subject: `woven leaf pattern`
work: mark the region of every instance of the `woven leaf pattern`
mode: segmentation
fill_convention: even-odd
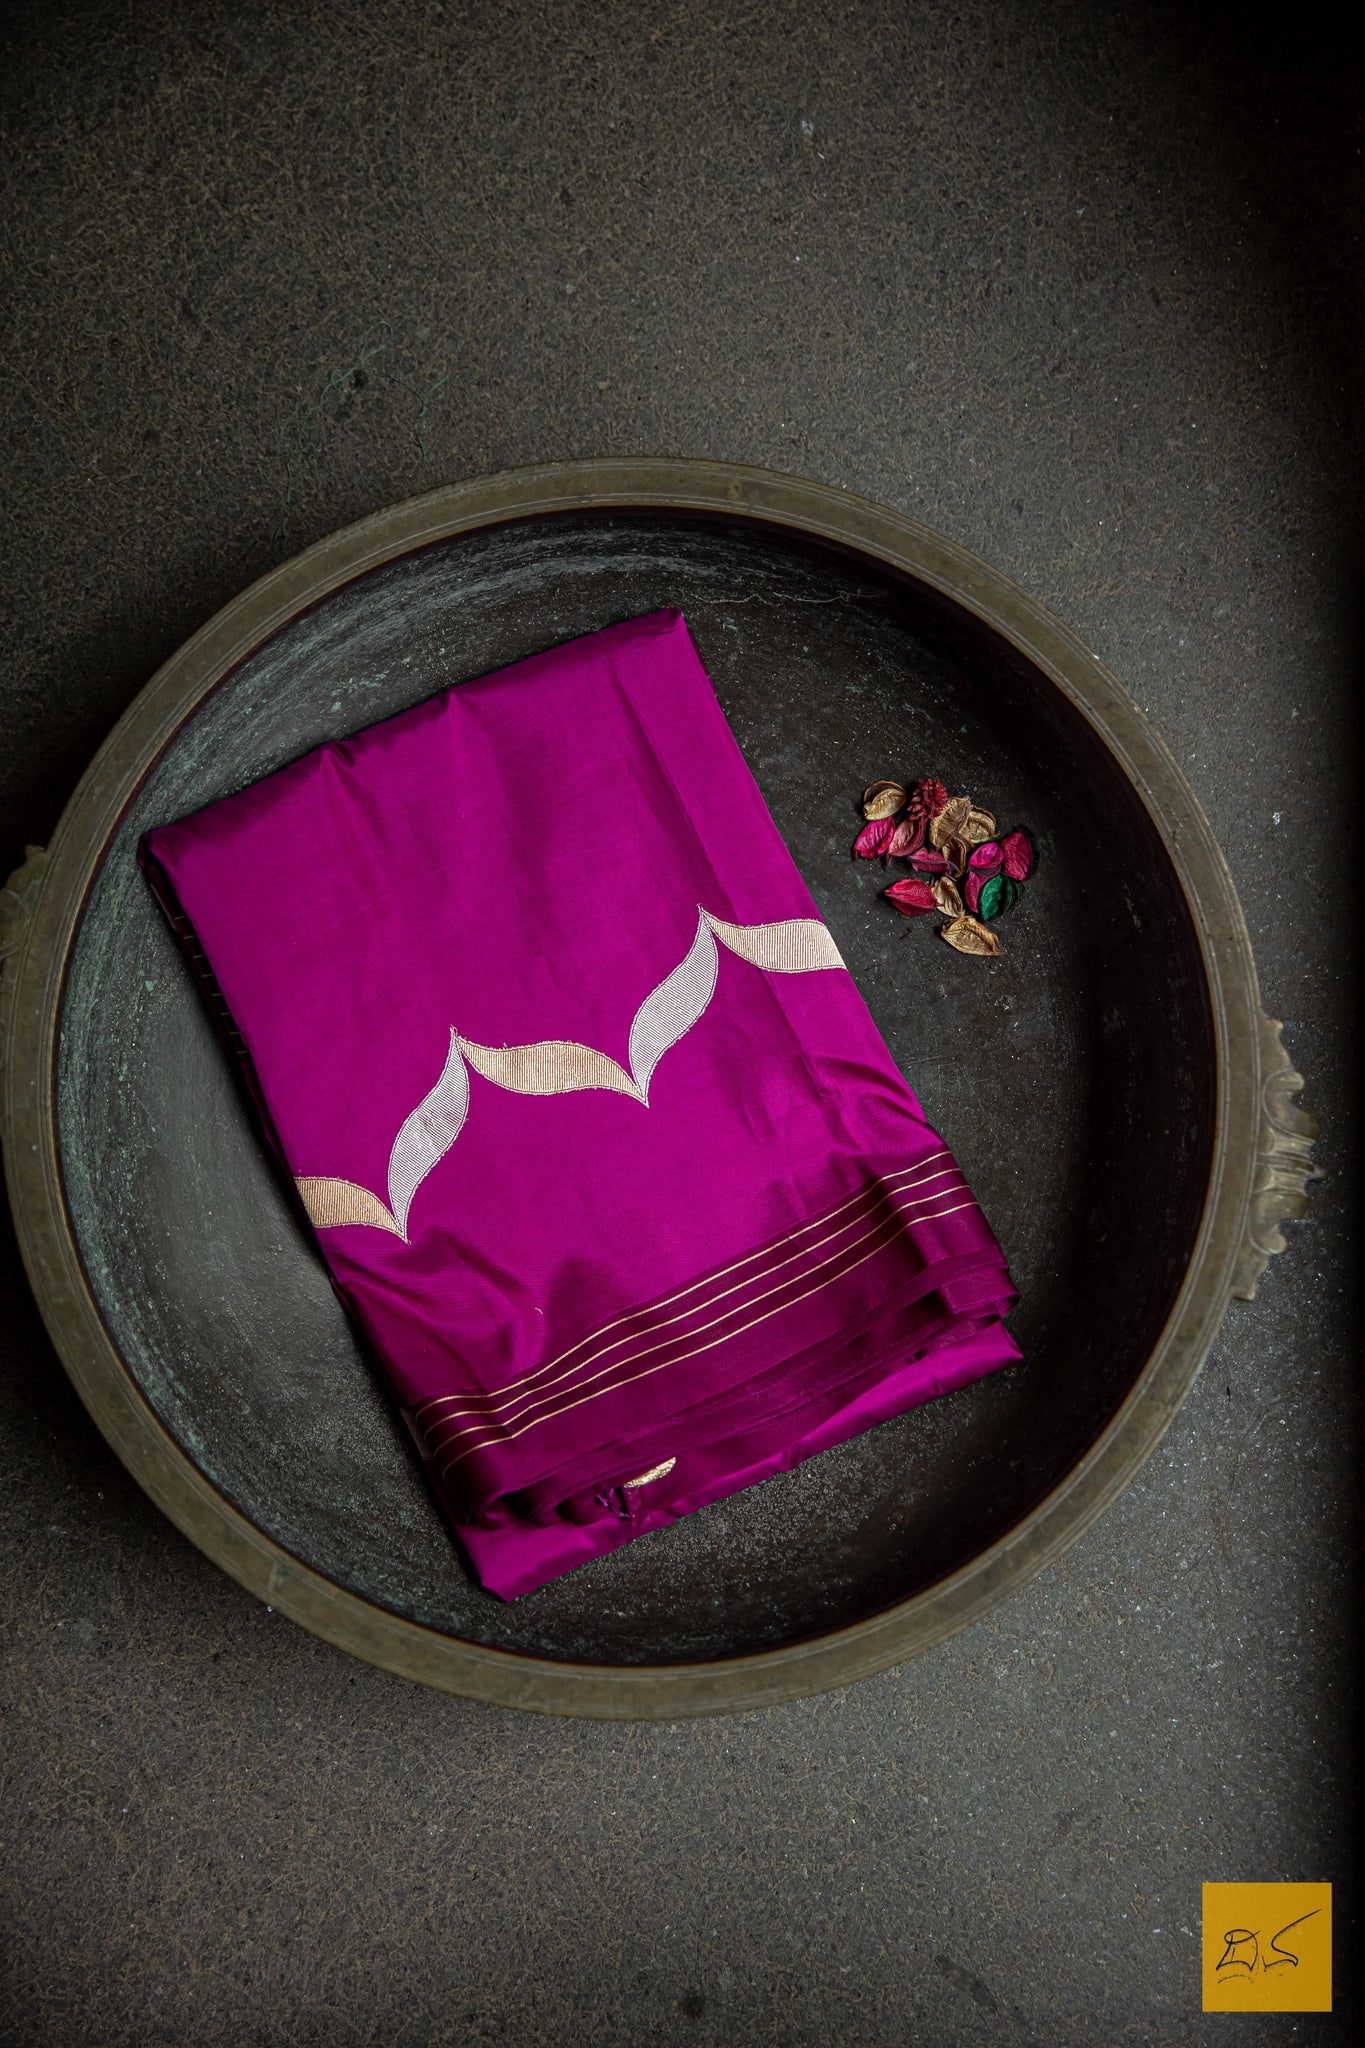
[[[446,1064],[434,1088],[405,1119],[391,1149],[388,1173],[389,1207],[368,1190],[349,1180],[315,1176],[300,1177],[296,1184],[316,1229],[354,1223],[387,1230],[406,1239],[408,1214],[418,1187],[454,1144],[469,1113],[469,1070],[506,1091],[535,1097],[599,1090],[625,1095],[647,1107],[649,1085],[660,1058],[700,1020],[712,1000],[718,977],[717,940],[741,959],[769,973],[793,974],[844,967],[829,931],[819,919],[796,919],[757,925],[735,925],[701,910],[695,937],[683,961],[643,1000],[632,1022],[629,1043],[630,1072],[602,1051],[576,1041],[552,1040],[502,1047],[481,1045],[452,1030]]]
[[[408,1212],[418,1186],[449,1149],[462,1128],[468,1111],[469,1082],[456,1032],[452,1031],[446,1064],[435,1087],[410,1114],[401,1127],[391,1151],[388,1170],[389,1201],[400,1232],[405,1238]]]
[[[716,986],[718,963],[716,943],[704,913],[700,915],[694,943],[684,960],[642,1003],[631,1026],[628,1055],[631,1071],[642,1099],[647,1101],[651,1077],[659,1060],[704,1014]]]
[[[315,1229],[333,1228],[351,1224],[377,1228],[402,1236],[402,1232],[387,1206],[369,1190],[348,1180],[332,1177],[299,1177],[295,1183],[310,1221]]]
[[[827,927],[818,919],[798,919],[777,923],[743,926],[726,923],[708,914],[706,920],[717,938],[734,954],[769,973],[797,973],[844,967],[844,962]]]

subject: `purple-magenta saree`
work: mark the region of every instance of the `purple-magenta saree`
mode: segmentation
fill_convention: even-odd
[[[678,613],[662,612],[605,630],[434,698],[144,838],[140,858],[196,969],[227,1043],[241,1056],[268,1135],[294,1181],[340,1295],[369,1337],[479,1579],[507,1598],[1019,1357],[1001,1319],[1015,1300],[1001,1253],[963,1177],[894,1065],[761,799]]]

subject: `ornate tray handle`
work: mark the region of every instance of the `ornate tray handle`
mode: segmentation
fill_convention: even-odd
[[[1291,1065],[1282,1041],[1282,1023],[1264,1015],[1260,1016],[1258,1044],[1261,1079],[1261,1098],[1256,1170],[1246,1236],[1232,1286],[1233,1296],[1251,1301],[1271,1256],[1286,1249],[1286,1241],[1278,1226],[1285,1219],[1302,1219],[1309,1213],[1308,1182],[1323,1177],[1312,1161],[1312,1146],[1318,1135],[1317,1121],[1290,1100],[1304,1088],[1304,1079]]]
[[[18,973],[20,951],[34,912],[39,889],[46,869],[48,855],[45,846],[27,845],[23,864],[9,875],[0,893],[0,1069],[4,1067],[7,1051],[8,1027]]]

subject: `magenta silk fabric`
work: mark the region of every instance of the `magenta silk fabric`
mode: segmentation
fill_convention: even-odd
[[[295,1182],[338,1291],[375,1350],[481,1582],[506,1598],[1019,1357],[1000,1319],[1015,1300],[999,1247],[953,1160],[891,1060],[741,757],[679,613],[663,611],[595,634],[447,692],[146,837],[140,856],[254,1091],[269,1136]]]

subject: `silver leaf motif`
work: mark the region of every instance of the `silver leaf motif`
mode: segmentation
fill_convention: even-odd
[[[399,1130],[390,1155],[388,1171],[389,1203],[400,1234],[407,1240],[407,1216],[417,1188],[457,1138],[468,1114],[469,1080],[456,1031],[452,1030],[447,1061],[437,1084],[417,1106]]]
[[[628,1058],[642,1100],[647,1104],[650,1080],[660,1058],[699,1020],[709,1004],[716,985],[718,966],[717,950],[705,912],[701,912],[694,942],[686,957],[644,1001],[637,1012],[630,1031]]]

